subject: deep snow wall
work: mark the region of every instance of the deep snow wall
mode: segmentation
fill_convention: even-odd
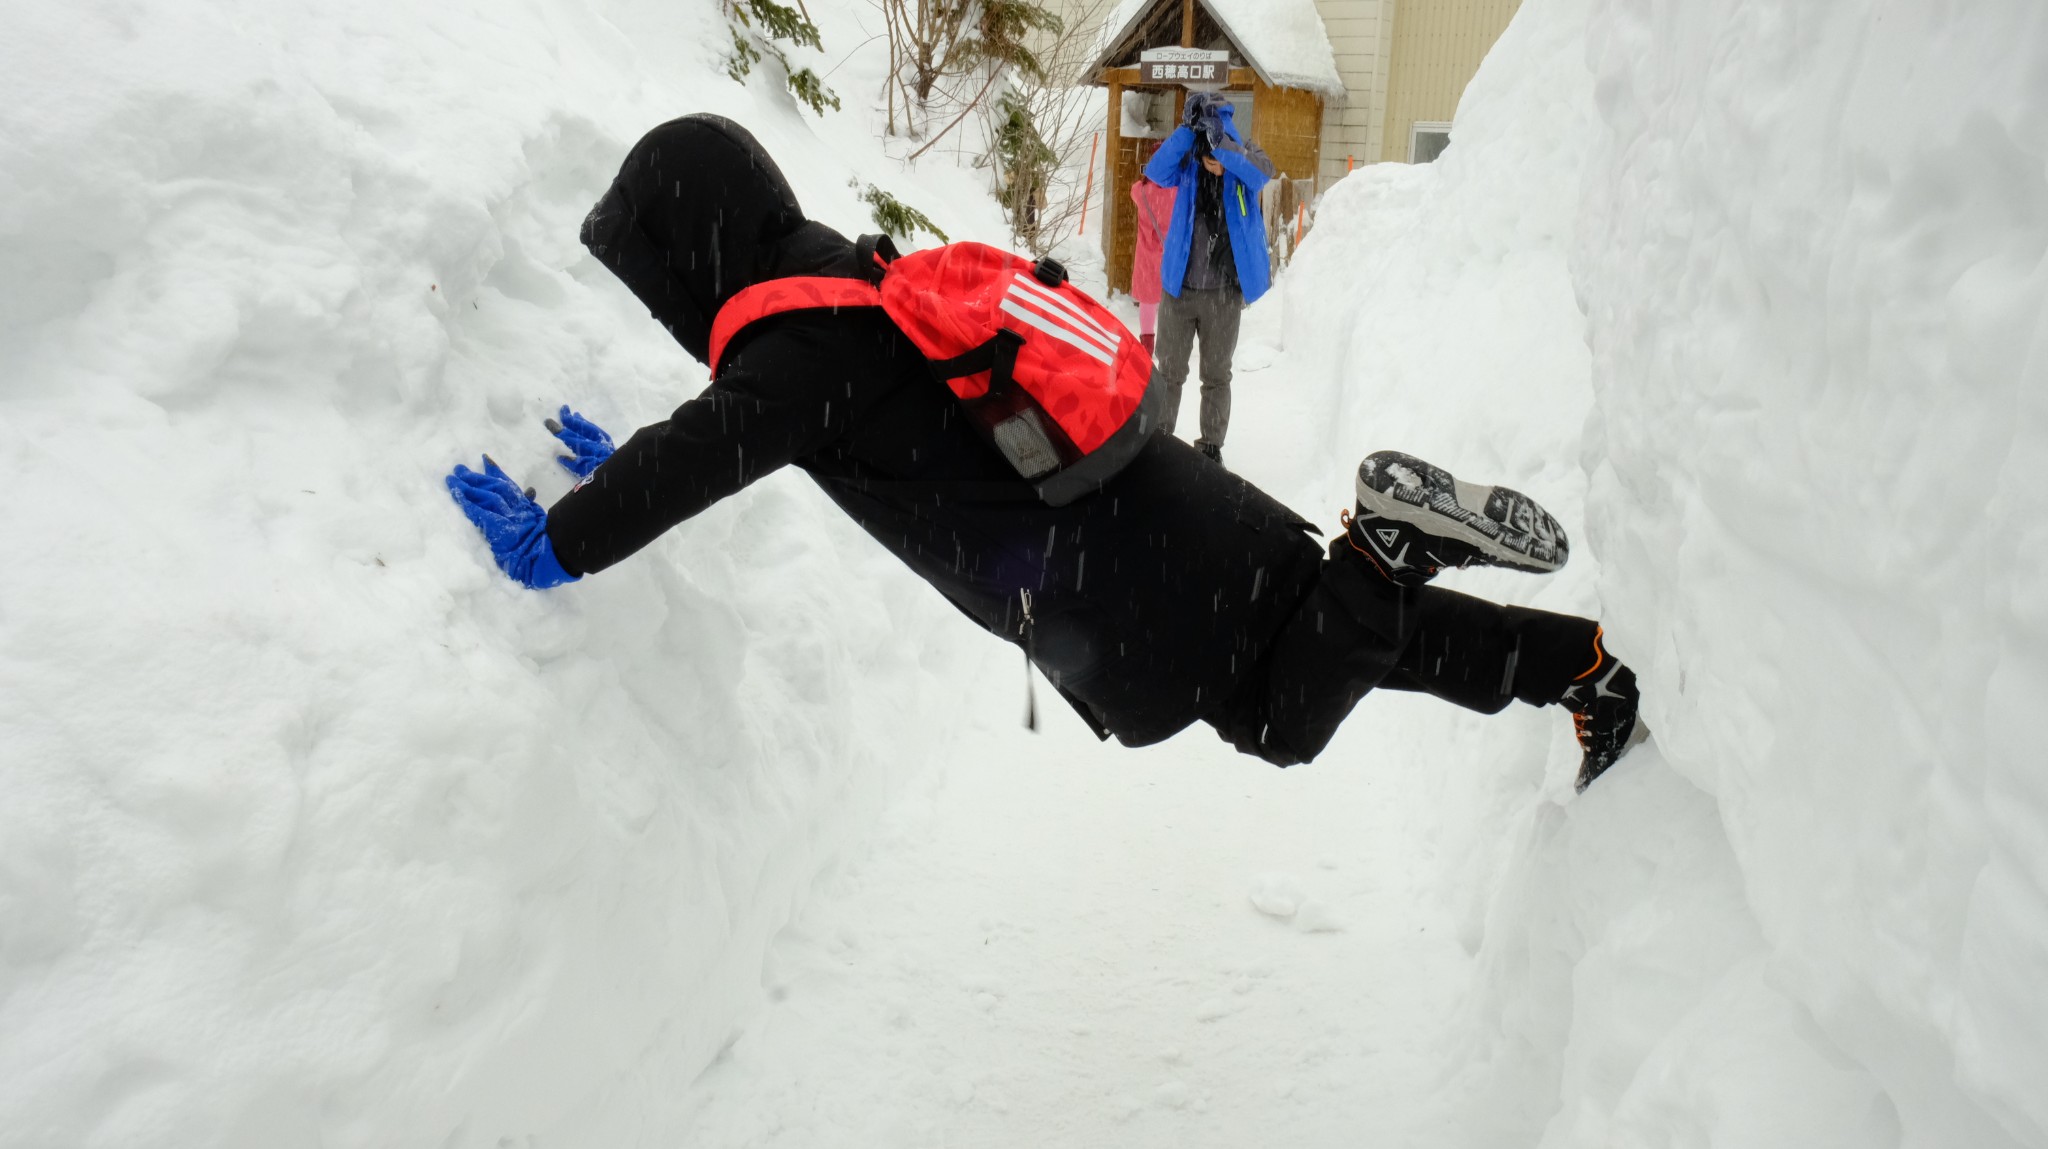
[[[2048,786],[2028,718],[2045,685],[2048,443],[2042,333],[2048,330],[2048,28],[2038,5],[1672,3],[1528,0],[1464,94],[1453,145],[1436,165],[1363,168],[1328,192],[1312,235],[1282,281],[1286,363],[1333,413],[1287,494],[1315,506],[1309,485],[1375,448],[1400,445],[1474,478],[1508,481],[1555,507],[1577,547],[1555,580],[1455,572],[1449,586],[1603,618],[1612,648],[1642,671],[1653,741],[1582,798],[1568,789],[1575,756],[1540,715],[1445,716],[1418,754],[1442,763],[1399,789],[1476,963],[1466,1009],[1446,1026],[1439,1110],[1445,1146],[2048,1146],[2048,1006]]]
[[[822,123],[796,111],[768,71],[744,89],[721,74],[726,32],[713,2],[101,3],[0,5],[0,525],[13,553],[0,578],[0,1143],[28,1145],[619,1145],[659,1141],[677,1098],[759,992],[759,956],[825,860],[941,742],[928,734],[971,682],[985,643],[793,473],[768,479],[605,576],[541,595],[504,580],[440,483],[449,466],[487,451],[551,499],[568,486],[538,421],[568,401],[622,437],[697,392],[705,375],[575,241],[579,221],[640,132],[671,116],[705,109],[739,117],[784,159],[809,213],[852,232],[868,222],[847,180],[894,183],[851,86],[848,112]],[[950,206],[980,199],[933,177],[904,195],[963,236],[996,222]]]
[[[1594,6],[1588,44],[1603,130],[1587,175],[1575,271],[1588,316],[1598,408],[1585,444],[1605,605],[1647,674],[1648,713],[1671,765],[1715,799],[1767,946],[1766,980],[1801,1003],[1820,1036],[1872,1077],[1896,1111],[1895,1142],[1915,1146],[2048,1145],[2048,1006],[2048,776],[2034,718],[2048,689],[2048,247],[2048,9],[2031,2],[1963,4],[1837,0],[1793,5],[1606,0]]]

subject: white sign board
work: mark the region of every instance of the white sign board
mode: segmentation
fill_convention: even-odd
[[[1148,84],[1178,84],[1194,88],[1222,87],[1229,82],[1229,51],[1171,47],[1145,49],[1140,54],[1140,82]]]

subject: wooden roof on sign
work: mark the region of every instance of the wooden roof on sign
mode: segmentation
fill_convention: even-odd
[[[1101,84],[1104,70],[1128,65],[1134,77],[1139,53],[1146,48],[1181,46],[1183,27],[1183,0],[1152,0],[1133,11],[1120,27],[1106,36],[1098,55],[1081,73],[1085,82]],[[1222,26],[1198,0],[1195,6],[1195,31],[1192,47],[1230,51],[1233,68],[1245,67],[1248,61],[1243,49],[1232,41]]]
[[[1299,45],[1283,37],[1278,43],[1281,59],[1264,61],[1245,46],[1244,39],[1208,0],[1192,0],[1194,30],[1190,47],[1229,51],[1233,70],[1248,68],[1268,87],[1298,87],[1340,96],[1343,90],[1311,0],[1259,0],[1260,4],[1307,5],[1307,13],[1291,12],[1290,28],[1306,20],[1293,40],[1310,41],[1323,59],[1313,68],[1285,57],[1302,54]],[[1092,62],[1082,71],[1081,81],[1099,84],[1109,81],[1104,70],[1135,66],[1143,49],[1183,45],[1184,0],[1124,0],[1112,17],[1113,22]],[[1258,10],[1258,5],[1237,0],[1221,5],[1243,20],[1247,13],[1236,9]],[[1263,31],[1256,28],[1246,35],[1256,40]]]

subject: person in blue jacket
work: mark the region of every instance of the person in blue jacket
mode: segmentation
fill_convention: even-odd
[[[1263,295],[1271,284],[1260,192],[1276,170],[1264,151],[1241,137],[1234,125],[1234,109],[1218,93],[1198,92],[1188,96],[1182,124],[1162,144],[1144,170],[1152,182],[1177,189],[1174,212],[1162,252],[1161,280],[1163,293],[1155,358],[1156,379],[1165,386],[1165,429],[1174,429],[1193,345],[1200,340],[1201,408],[1197,447],[1219,464],[1230,415],[1231,366],[1243,307]]]

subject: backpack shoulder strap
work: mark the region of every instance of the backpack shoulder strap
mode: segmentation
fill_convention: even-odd
[[[708,360],[714,380],[718,375],[725,347],[748,325],[771,316],[799,310],[883,306],[878,284],[899,253],[886,234],[864,235],[855,243],[855,259],[863,278],[828,276],[794,277],[766,281],[740,290],[720,310],[712,326]]]
[[[882,300],[877,286],[863,279],[818,276],[769,280],[745,288],[731,298],[719,311],[712,327],[708,360],[713,378],[717,379],[726,347],[747,325],[772,316],[800,310],[880,307]]]

